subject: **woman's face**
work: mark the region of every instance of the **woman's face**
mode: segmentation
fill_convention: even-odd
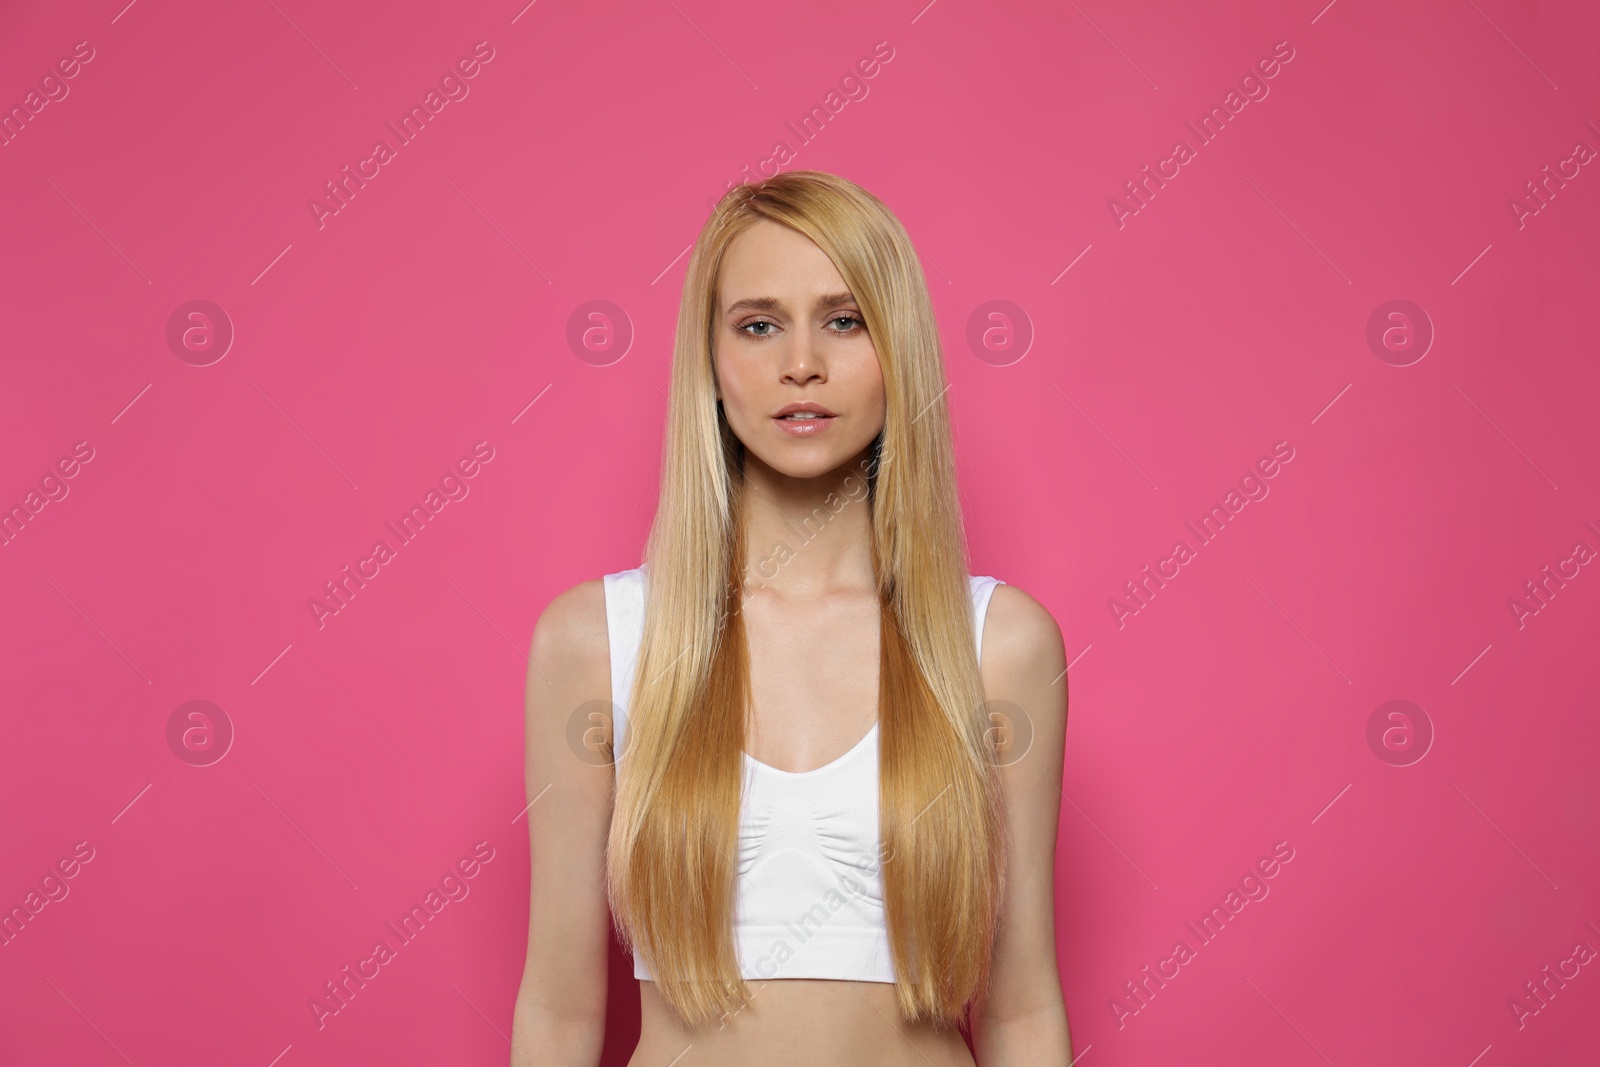
[[[721,268],[712,337],[713,362],[725,416],[749,453],[779,473],[798,479],[826,475],[862,455],[885,426],[885,399],[881,366],[858,305],[830,258],[811,239],[781,224],[761,219],[737,236],[726,250]],[[832,414],[810,419],[778,418],[790,404],[809,402]]]

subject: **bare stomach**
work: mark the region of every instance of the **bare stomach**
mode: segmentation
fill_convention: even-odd
[[[641,1036],[628,1067],[742,1067],[753,1062],[772,1067],[824,1064],[835,1067],[976,1067],[961,1033],[954,1026],[939,1027],[931,1023],[906,1023],[900,1016],[893,985],[887,983],[800,979],[749,982],[753,995],[749,1006],[728,1018],[693,1030],[684,1026],[651,981],[641,981]]]

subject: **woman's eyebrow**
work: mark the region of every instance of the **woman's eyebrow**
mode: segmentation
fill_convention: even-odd
[[[741,310],[758,310],[775,311],[784,309],[784,302],[777,298],[768,296],[745,298],[730,305],[725,313],[730,315]],[[813,304],[816,309],[825,309],[856,302],[853,295],[847,291],[841,293],[826,295],[817,299]]]

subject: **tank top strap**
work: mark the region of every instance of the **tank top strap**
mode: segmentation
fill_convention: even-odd
[[[991,576],[969,576],[969,583],[972,595],[974,616],[974,628],[978,657],[981,665],[982,645],[982,638],[988,606],[996,586],[1007,583]]]
[[[603,576],[608,637],[613,711],[613,750],[621,750],[628,720],[628,706],[643,636],[645,617],[645,597],[644,566]]]

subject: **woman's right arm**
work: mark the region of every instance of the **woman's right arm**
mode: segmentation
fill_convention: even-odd
[[[608,948],[612,933],[605,888],[605,847],[612,807],[613,767],[595,751],[569,746],[569,723],[597,708],[609,713],[611,693],[603,579],[581,583],[556,597],[542,613],[533,631],[526,689],[526,782],[531,859],[531,904],[526,962],[514,1010],[511,1067],[594,1067],[600,1060],[605,1028]]]

